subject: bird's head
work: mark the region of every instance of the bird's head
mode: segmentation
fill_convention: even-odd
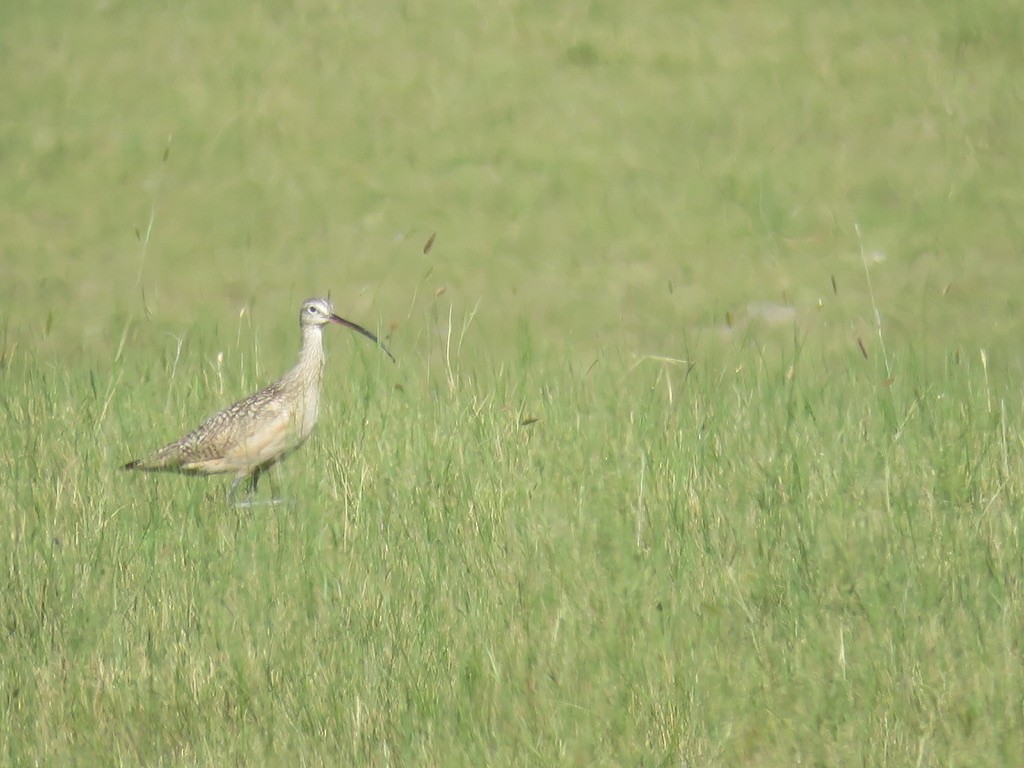
[[[310,326],[321,327],[329,323],[334,323],[342,325],[370,339],[382,349],[394,363],[395,358],[379,340],[375,335],[363,327],[335,314],[333,306],[329,299],[321,298],[309,298],[303,304],[300,311],[300,325],[305,328]]]

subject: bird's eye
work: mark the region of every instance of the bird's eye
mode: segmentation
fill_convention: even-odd
[[[311,305],[307,308],[307,312],[310,314],[316,314],[317,310],[317,309],[315,305]]]

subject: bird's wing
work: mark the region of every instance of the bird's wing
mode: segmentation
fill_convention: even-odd
[[[281,407],[264,410],[250,425],[245,434],[240,434],[238,439],[224,451],[222,459],[225,465],[240,470],[247,470],[272,462],[298,443],[298,435],[290,409]]]
[[[234,404],[209,418],[193,431],[142,459],[131,463],[129,467],[150,470],[176,470],[188,472],[212,473],[246,470],[256,465],[245,457],[258,457],[276,446],[274,435],[288,432],[285,428],[289,420],[288,411],[275,395],[277,391],[270,387]]]

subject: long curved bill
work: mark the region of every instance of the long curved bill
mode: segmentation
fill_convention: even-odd
[[[366,337],[371,340],[394,362],[396,362],[395,358],[385,346],[375,335],[365,328],[353,322],[334,314],[330,314],[330,321],[344,326]]]

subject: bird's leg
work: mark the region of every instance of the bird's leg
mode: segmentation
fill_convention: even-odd
[[[244,507],[251,506],[256,492],[259,476],[261,471],[258,467],[254,472],[249,475],[239,475],[232,483],[228,495],[228,502],[236,506]],[[238,487],[245,479],[247,488],[246,499],[237,501],[236,496]]]
[[[240,476],[235,478],[231,485],[227,496],[227,500],[229,504],[236,504],[236,495],[237,489],[240,483],[244,476]]]
[[[258,481],[263,471],[263,467],[256,467],[253,471],[250,477],[249,492],[250,496],[255,496],[257,491]]]
[[[264,504],[271,505],[282,504],[281,499],[277,498],[277,490],[272,474],[270,474],[271,492],[272,496],[267,502],[261,502],[256,499],[257,490],[259,479],[269,469],[268,465],[255,468],[248,476],[242,476],[236,479],[232,485],[228,500],[236,506],[248,508]],[[239,500],[235,500],[235,492],[238,485],[246,479],[247,491],[246,498]]]
[[[268,471],[268,482],[270,483],[271,493],[271,503],[278,504],[283,501],[280,497],[278,485],[275,480],[275,473],[271,471]]]

